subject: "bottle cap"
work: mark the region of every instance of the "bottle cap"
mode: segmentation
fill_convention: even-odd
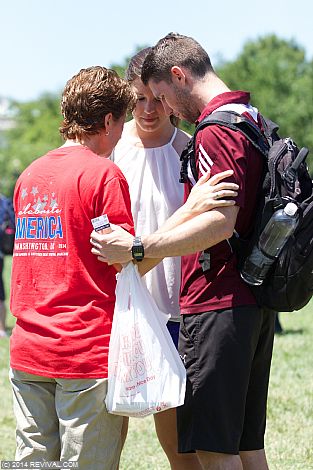
[[[296,213],[298,209],[298,206],[294,203],[287,203],[287,204],[283,209],[286,214],[290,216],[294,216]]]

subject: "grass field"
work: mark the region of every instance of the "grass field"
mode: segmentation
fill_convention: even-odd
[[[275,337],[274,351],[271,375],[268,406],[268,420],[266,438],[266,449],[271,470],[308,470],[313,469],[313,301],[301,311],[291,314],[281,314],[281,321],[285,334]],[[152,417],[139,420],[130,420],[130,429],[123,453],[120,468],[122,470],[164,470],[170,468],[160,448],[154,432],[154,426]],[[14,423],[11,394],[8,380],[9,354],[9,339],[0,339],[0,390],[1,394],[0,419],[1,438],[0,443],[0,460],[14,459]],[[7,292],[9,287],[10,258],[6,258],[5,263],[5,276]],[[9,315],[8,326],[13,327],[13,319]]]

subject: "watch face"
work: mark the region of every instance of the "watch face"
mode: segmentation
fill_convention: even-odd
[[[144,257],[144,248],[142,244],[140,239],[136,239],[135,237],[134,241],[134,244],[132,248],[132,256],[135,260],[140,261],[142,261]]]

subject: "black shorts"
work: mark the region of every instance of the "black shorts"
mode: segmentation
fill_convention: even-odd
[[[263,449],[266,418],[266,410],[269,376],[274,336],[275,312],[262,310],[254,306],[247,306],[232,309],[182,316],[179,341],[179,351],[187,370],[187,383],[185,404],[177,409],[178,435],[178,450],[182,453],[198,450],[231,454],[237,454],[242,451]]]
[[[4,262],[3,257],[0,256],[0,301],[4,301],[5,299],[5,293],[3,279],[3,272]]]

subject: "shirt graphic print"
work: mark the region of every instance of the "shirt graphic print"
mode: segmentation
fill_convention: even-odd
[[[14,256],[68,256],[67,245],[64,235],[61,216],[62,208],[59,207],[57,195],[53,190],[49,193],[48,191],[41,192],[40,187],[36,186],[30,187],[23,187],[20,194],[21,199],[20,204],[21,210],[17,213],[16,224],[16,231]]]

